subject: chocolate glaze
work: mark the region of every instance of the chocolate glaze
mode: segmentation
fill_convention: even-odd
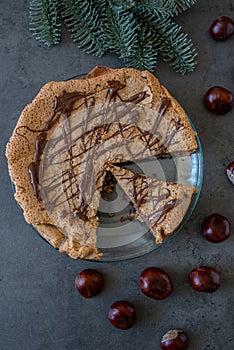
[[[35,148],[36,146],[36,160],[39,160],[43,152],[44,148],[46,144],[46,136],[47,136],[46,132],[43,132],[39,134],[36,139],[36,143]]]
[[[81,99],[88,97],[86,93],[82,93],[77,91],[73,92],[67,92],[64,90],[61,95],[56,98],[55,101],[54,109],[55,113],[56,113],[60,112],[68,117],[70,116],[73,110],[73,107],[75,103]]]
[[[35,195],[37,200],[41,199],[40,198],[38,188],[38,181],[37,177],[36,164],[35,162],[31,162],[28,167],[28,171],[29,173],[30,179],[34,192]]]
[[[172,124],[172,130],[170,133],[169,131],[165,134],[167,135],[165,139],[164,140],[164,147],[166,150],[169,146],[174,144],[175,142],[174,143],[172,142],[174,137],[178,131],[182,130],[184,127],[184,125],[182,124],[180,119],[176,120],[173,118],[170,122],[169,126],[168,127],[168,131]]]
[[[140,207],[148,201],[152,201],[154,210],[151,215],[145,218],[145,220],[148,224],[153,230],[155,226],[163,221],[168,213],[174,208],[182,203],[182,199],[167,199],[171,196],[171,191],[166,187],[161,186],[160,183],[156,184],[151,181],[147,181],[146,176],[141,174],[136,173],[128,175],[124,173],[122,174],[118,174],[119,177],[132,183],[132,187],[133,189],[131,194],[133,197],[135,206],[140,209]],[[156,185],[158,188],[158,195],[152,195],[152,189],[156,189]],[[162,206],[159,206],[160,202],[167,200]]]
[[[163,221],[168,213],[175,207],[181,204],[183,200],[179,199],[173,199],[171,200],[170,200],[165,204],[157,210],[151,214],[149,218],[148,217],[149,222],[153,228],[158,224]],[[153,221],[153,223],[150,222]]]
[[[111,100],[116,100],[117,97],[120,97],[119,92],[123,87],[124,89],[124,84],[117,80],[110,80],[112,81],[108,81],[107,92],[107,97],[109,96]]]
[[[164,115],[167,109],[171,103],[171,99],[166,97],[162,98],[158,111],[158,114],[160,118]]]
[[[155,185],[152,181],[148,182],[146,177],[142,174],[135,173],[129,175],[123,174],[119,174],[119,177],[132,183],[133,190],[132,195],[134,199],[134,202],[137,207],[139,207],[144,204],[149,200],[149,196],[152,201],[154,207],[155,209],[159,202],[166,199],[170,196],[171,192],[168,188],[163,188],[158,184]],[[154,187],[155,190],[156,185],[157,185],[159,191],[157,196],[151,194],[151,192]]]
[[[167,98],[162,98],[158,111],[158,114],[156,118],[155,117],[154,127],[153,125],[153,130],[157,130],[158,127],[162,118],[162,117],[165,113],[167,109],[171,103],[171,100],[170,99],[166,97]]]
[[[118,135],[124,139],[133,140],[135,137],[140,139],[146,144],[145,149],[149,148],[155,155],[159,154],[167,148],[172,142],[174,136],[183,126],[180,121],[172,121],[173,125],[168,126],[168,134],[165,140],[161,140],[161,136],[157,131],[161,119],[171,102],[170,98],[163,98],[159,107],[151,133],[140,129],[136,124],[139,117],[139,112],[134,106],[148,97],[147,92],[143,91],[123,99],[120,92],[124,87],[124,84],[117,80],[110,80],[106,87],[106,104],[101,113],[103,124],[87,131],[88,122],[94,119],[98,116],[93,110],[95,103],[95,96],[96,90],[92,93],[82,93],[78,91],[70,92],[63,91],[61,95],[55,98],[54,111],[41,130],[35,130],[31,129],[27,126],[21,126],[15,131],[21,136],[27,139],[25,135],[20,133],[20,129],[24,128],[27,131],[39,133],[36,139],[35,148],[35,161],[31,163],[28,167],[30,178],[36,199],[40,201],[39,188],[39,168],[42,154],[47,142],[48,133],[58,122],[63,116],[64,122],[64,130],[63,135],[57,138],[54,142],[59,142],[63,140],[64,144],[57,152],[66,152],[69,156],[68,160],[69,170],[62,173],[62,183],[65,194],[71,210],[76,216],[84,220],[88,219],[88,208],[96,188],[96,176],[93,161],[93,157],[97,149],[98,144]],[[68,135],[74,130],[70,126],[69,119],[74,111],[79,108],[74,105],[81,100],[87,111],[87,117],[85,125],[82,125],[84,133],[71,143]],[[82,164],[73,161],[77,159],[88,152],[88,160],[82,182],[78,184],[74,193],[74,184],[76,184],[75,167],[79,167]],[[136,198],[136,202],[139,206],[144,202],[148,192],[148,188],[142,178],[142,185],[138,192],[135,188],[134,198]],[[43,191],[53,191],[60,182],[56,177],[50,179]],[[156,204],[170,194],[167,192],[153,199]],[[79,154],[73,154],[73,147],[79,141],[81,146]],[[53,198],[51,205],[60,205],[59,196]],[[106,117],[108,113],[112,115],[113,123],[105,123]],[[122,124],[120,120],[128,114],[128,121]],[[49,159],[47,164],[52,164],[53,159]],[[82,199],[77,207],[77,198]],[[118,128],[112,128],[117,122]],[[98,178],[102,176],[100,171]],[[120,147],[117,143],[115,147]],[[80,124],[74,127],[80,127]],[[119,158],[123,156],[120,153]],[[104,151],[108,151],[107,147]]]

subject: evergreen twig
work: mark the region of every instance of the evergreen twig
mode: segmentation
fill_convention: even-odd
[[[165,61],[170,61],[170,64],[174,69],[182,74],[193,71],[196,65],[196,52],[188,35],[181,32],[181,27],[173,22],[171,18],[186,10],[197,1],[195,0],[31,0],[30,7],[30,25],[36,38],[48,45],[58,43],[60,39],[60,30],[58,22],[58,12],[73,40],[78,46],[88,53],[98,56],[102,56],[107,50],[117,53],[125,62],[127,66],[154,71],[157,63],[157,56],[161,55]]]
[[[48,46],[51,46],[59,43],[61,35],[60,24],[58,23],[57,6],[57,0],[31,0],[29,9],[30,9],[29,15],[30,17],[30,29],[37,40],[41,41]]]
[[[127,66],[130,67],[135,67],[136,69],[154,71],[154,70],[156,66],[158,54],[156,49],[155,51],[155,43],[153,40],[152,34],[149,27],[144,26],[146,27],[141,26],[140,29],[138,33],[138,38],[137,44],[133,46],[128,56],[129,57],[125,57],[125,61]]]
[[[139,17],[140,13],[142,13],[146,14],[147,13],[148,18],[165,18],[172,17],[174,14],[175,8],[174,10],[175,1],[173,0],[139,0],[136,7],[132,9]]]
[[[138,29],[138,25],[132,13],[125,9],[119,6],[106,6],[103,12],[102,23],[103,21],[103,29],[105,33],[105,37],[108,47],[110,51],[118,53],[122,59],[127,58],[130,54],[133,48],[137,43]]]
[[[96,10],[93,0],[86,1],[80,0],[60,0],[60,13],[66,27],[70,33],[72,38],[74,42],[78,43],[78,47],[81,48],[88,53],[98,56],[102,56],[106,52],[107,48],[102,33],[100,29],[100,24],[99,15]]]
[[[188,35],[181,32],[181,27],[173,22],[168,18],[160,19],[148,14],[148,10],[144,10],[146,11],[139,12],[136,16],[141,24],[141,28],[146,27],[152,41],[152,46],[153,50],[157,51],[160,56],[166,61],[170,61],[172,66],[175,70],[183,75],[187,72],[192,72],[195,68],[197,63],[196,60],[196,51],[192,43],[191,39],[188,39]]]
[[[171,61],[171,65],[175,70],[183,75],[187,72],[191,72],[195,69],[196,65],[196,52],[193,46],[191,39],[188,39],[188,35],[181,32],[181,26],[177,25],[170,20],[166,20],[160,21],[159,20],[154,23],[155,27],[155,31],[157,46],[155,48],[165,61]]]
[[[196,0],[177,0],[173,1],[174,3],[174,7],[173,14],[176,15],[177,15],[182,12],[186,10],[190,7],[196,3]]]
[[[120,0],[111,0],[112,3],[118,5],[123,6],[126,8],[131,9],[135,12],[148,10],[148,13],[151,13],[152,16],[157,16],[158,18],[173,17],[186,10],[196,2],[196,0],[124,0],[126,1]]]

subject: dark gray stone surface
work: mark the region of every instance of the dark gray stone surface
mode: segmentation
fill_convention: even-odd
[[[15,1],[1,0],[0,19],[0,116],[1,120],[0,129],[1,167],[0,178],[1,200],[0,223],[1,240],[0,249],[0,350],[59,350],[124,349],[131,350],[160,349],[160,338],[168,329],[176,327],[184,329],[190,337],[190,350],[234,350],[234,234],[225,242],[215,245],[208,242],[200,236],[200,226],[203,219],[213,212],[218,212],[228,217],[233,225],[234,197],[234,188],[225,176],[225,167],[233,159],[234,111],[224,116],[214,116],[205,109],[202,102],[204,92],[213,85],[223,85],[234,91],[234,37],[228,41],[218,43],[211,40],[208,34],[209,25],[220,15],[224,14],[234,18],[233,1],[201,0],[186,13],[182,14],[177,20],[191,36],[198,50],[198,66],[195,72],[183,77],[174,72],[167,63],[159,62],[156,74],[184,107],[192,119],[197,129],[203,146],[205,161],[205,172],[203,190],[197,206],[189,221],[180,234],[161,249],[134,260],[114,263],[101,263],[73,260],[59,253],[44,242],[25,221],[13,197],[4,154],[6,143],[23,108],[35,95],[44,83],[51,80],[60,80],[88,71],[97,64],[120,67],[124,64],[114,55],[108,55],[100,59],[83,54],[65,34],[60,45],[49,49],[37,42],[28,30],[28,1],[22,0]],[[142,295],[138,286],[138,280],[141,270],[152,265],[161,267],[168,271],[174,282],[174,293],[167,299],[157,302]],[[220,290],[213,294],[200,294],[192,290],[187,281],[188,271],[200,264],[213,266],[221,271],[222,283]],[[127,299],[136,305],[138,322],[135,327],[125,332],[114,329],[107,320],[108,307],[117,299]],[[95,298],[88,300],[80,297],[74,287],[74,279],[77,273],[84,268],[98,268],[104,275],[106,282],[103,292]]]

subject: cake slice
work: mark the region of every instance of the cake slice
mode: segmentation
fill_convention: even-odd
[[[136,210],[140,220],[145,222],[154,236],[157,244],[162,242],[164,238],[170,235],[175,231],[182,221],[190,204],[192,196],[197,190],[195,187],[182,185],[163,181],[154,178],[150,178],[143,174],[134,173],[131,171],[121,167],[111,164],[107,164],[106,167],[114,176],[119,184],[127,195],[129,199],[133,204]]]

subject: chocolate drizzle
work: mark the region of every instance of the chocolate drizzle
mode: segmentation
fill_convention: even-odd
[[[174,199],[168,198],[171,196],[171,192],[168,187],[164,187],[159,181],[155,183],[153,179],[149,179],[144,175],[136,173],[130,173],[122,168],[122,174],[120,170],[118,173],[118,178],[124,180],[132,185],[129,191],[130,198],[133,198],[133,202],[136,207],[143,216],[148,225],[152,229],[164,220],[167,214],[174,208],[182,203],[182,199]],[[151,202],[153,207],[152,212],[149,216],[145,216],[144,213],[141,209],[147,202]],[[157,196],[155,193],[157,188],[158,191]],[[163,201],[164,205],[160,205]]]
[[[120,81],[116,80],[110,80],[112,81],[108,81],[107,90],[107,98],[110,97],[110,100],[114,100],[115,101],[118,96],[121,100],[121,98],[119,94],[119,90],[120,90],[125,87],[124,86]]]
[[[46,139],[47,135],[46,132],[43,132],[39,134],[36,139],[36,146],[35,144],[36,152],[36,162],[39,162],[45,146],[46,144]]]
[[[131,183],[132,183],[133,192],[131,194],[134,200],[134,204],[138,207],[139,207],[144,204],[149,200],[149,196],[153,204],[154,210],[160,201],[161,202],[169,197],[170,197],[171,193],[169,189],[165,187],[165,188],[161,187],[159,183],[157,184],[153,184],[153,179],[152,181],[148,181],[145,175],[137,173],[136,173],[128,175],[124,174],[119,176],[121,179],[126,180]],[[158,187],[158,195],[154,197],[151,193],[153,188],[156,189],[154,188]]]
[[[86,93],[82,93],[77,91],[73,92],[67,92],[64,90],[61,95],[56,98],[54,108],[54,112],[57,113],[59,112],[68,117],[70,117],[71,114],[73,110],[74,104],[81,99],[86,98],[87,98],[87,94]]]
[[[166,97],[167,98],[162,98],[158,111],[159,118],[161,118],[165,113],[167,109],[171,103],[171,99]]]
[[[61,95],[55,98],[54,111],[42,130],[35,130],[31,129],[27,126],[21,126],[16,129],[16,132],[21,136],[25,138],[25,136],[20,134],[19,130],[23,128],[27,129],[29,131],[39,133],[36,139],[35,146],[35,162],[30,163],[28,169],[35,196],[37,201],[41,200],[39,193],[38,187],[39,181],[39,169],[41,157],[47,142],[47,134],[55,125],[58,121],[61,114],[66,118],[70,117],[73,110],[74,105],[77,101],[81,99],[86,98],[86,94],[78,92],[73,92],[69,93],[64,90]]]
[[[158,224],[163,221],[168,213],[177,206],[181,204],[183,200],[179,199],[172,199],[167,202],[161,207],[151,214],[148,219],[150,225],[153,220],[152,228],[153,228]]]
[[[28,168],[30,179],[34,192],[35,195],[37,200],[41,199],[40,198],[39,196],[38,185],[38,181],[37,177],[36,164],[35,162],[31,162],[28,167]]]
[[[135,104],[136,104],[142,101],[148,96],[146,91],[142,91],[126,99],[123,99],[119,93],[119,89],[120,90],[124,88],[124,85],[118,81],[116,80],[110,80],[112,81],[108,81],[107,92],[107,98],[109,95],[110,99],[116,102],[117,96],[120,100],[121,101],[126,103],[128,102],[132,102]]]
[[[98,145],[111,139],[120,136],[120,141],[105,148],[105,152],[111,151],[114,148],[118,149],[122,139],[127,141],[125,144],[131,157],[140,157],[143,152],[147,150],[154,156],[162,153],[172,144],[175,134],[183,128],[181,121],[172,119],[168,127],[165,140],[157,130],[164,114],[172,101],[168,98],[163,98],[155,115],[152,132],[143,130],[136,124],[140,116],[136,105],[143,101],[148,95],[146,91],[141,91],[125,99],[121,97],[121,90],[125,87],[119,80],[110,80],[106,87],[106,100],[101,111],[95,111],[95,95],[97,91],[90,93],[85,93],[77,91],[71,92],[63,91],[61,95],[55,98],[53,113],[41,130],[35,130],[31,129],[27,126],[20,126],[16,131],[21,137],[27,138],[19,132],[23,128],[29,132],[38,133],[35,144],[35,161],[29,164],[28,170],[36,199],[41,200],[39,185],[39,170],[40,164],[44,150],[49,138],[48,132],[52,130],[63,119],[62,126],[63,130],[62,134],[53,140],[54,146],[59,144],[63,141],[62,145],[56,149],[56,153],[49,159],[43,159],[44,163],[48,166],[55,164],[55,160],[58,153],[66,154],[67,170],[63,170],[62,174],[47,180],[47,184],[42,190],[44,194],[47,191],[54,191],[61,182],[71,213],[83,220],[87,220],[89,213],[89,207],[96,189],[97,184],[102,175],[103,170],[96,174],[93,159],[99,155]],[[138,190],[134,187],[134,197],[137,205],[141,205],[146,199],[149,188],[142,178],[142,186]],[[86,119],[84,123],[79,123],[71,126],[70,117],[72,118],[72,113],[80,108],[83,110],[85,106],[86,112]],[[128,144],[134,140],[140,140],[143,146],[139,153],[133,153]],[[83,158],[86,158],[86,165],[83,171],[82,181],[77,183],[77,169],[82,166]],[[171,194],[167,190],[156,198],[152,198],[154,202],[157,203],[168,197]],[[58,195],[54,195],[50,204],[52,207],[63,204]],[[96,117],[101,117],[101,125],[95,126],[89,129],[89,123],[95,120]],[[77,129],[82,127],[82,134],[74,139],[71,138],[71,134]],[[167,212],[172,206],[169,201],[163,212]],[[79,145],[79,153],[74,153],[74,147]],[[120,153],[117,158],[121,159],[124,156]],[[127,121],[120,121],[127,116]],[[79,106],[75,105],[80,101],[82,102]]]

